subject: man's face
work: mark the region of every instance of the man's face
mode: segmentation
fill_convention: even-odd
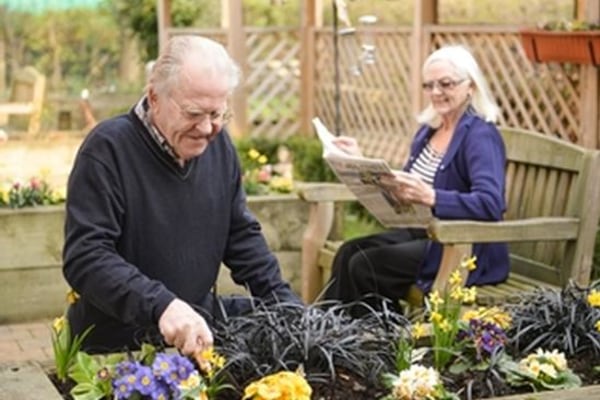
[[[149,91],[149,97],[152,121],[165,137],[176,153],[182,160],[186,161],[203,153],[212,139],[221,131],[223,125],[226,121],[228,90],[228,83],[226,78],[221,76],[209,76],[203,75],[188,62],[182,68],[178,87],[174,87],[169,93],[158,93],[151,87]]]

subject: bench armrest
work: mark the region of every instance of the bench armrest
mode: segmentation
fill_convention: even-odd
[[[327,202],[350,201],[356,200],[356,196],[348,189],[346,185],[339,183],[320,183],[303,183],[298,185],[297,192],[298,196],[302,199],[309,202]]]
[[[562,240],[577,239],[580,222],[579,218],[565,217],[539,217],[517,220],[488,222],[465,220],[441,220],[435,219],[428,225],[428,234],[434,240],[444,244],[451,244],[481,242],[515,242],[547,240]]]

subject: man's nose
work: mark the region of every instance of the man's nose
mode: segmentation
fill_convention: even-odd
[[[212,132],[212,123],[209,117],[207,116],[206,116],[200,120],[194,125],[195,129],[199,131],[200,132],[205,133],[207,134]]]

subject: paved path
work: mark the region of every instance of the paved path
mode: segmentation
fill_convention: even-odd
[[[32,322],[4,325],[0,324],[0,364],[5,364],[14,362],[31,361],[36,361],[45,362],[53,359],[53,354],[51,342],[51,320],[41,320]]]

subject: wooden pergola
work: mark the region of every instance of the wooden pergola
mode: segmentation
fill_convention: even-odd
[[[311,122],[315,108],[315,29],[323,27],[323,9],[335,0],[301,0],[301,55],[300,132],[311,132]],[[439,0],[414,0],[414,14],[411,39],[411,62],[410,66],[411,82],[410,94],[414,100],[412,104],[413,112],[417,113],[423,106],[423,99],[421,95],[421,65],[427,54],[425,26],[439,24],[438,11]],[[581,144],[586,147],[600,148],[600,144],[598,139],[600,128],[600,68],[593,66],[584,66],[581,71],[581,79],[587,82],[581,93]],[[243,22],[242,0],[221,0],[221,28],[226,28],[230,53],[243,69],[246,58],[245,37]],[[246,131],[246,101],[244,92],[240,90],[234,94],[231,105],[235,116],[232,127],[232,134],[239,137]],[[168,39],[171,22],[170,8],[171,0],[157,0],[159,47],[163,47]],[[574,0],[576,18],[592,22],[600,22],[600,2],[596,0]]]

